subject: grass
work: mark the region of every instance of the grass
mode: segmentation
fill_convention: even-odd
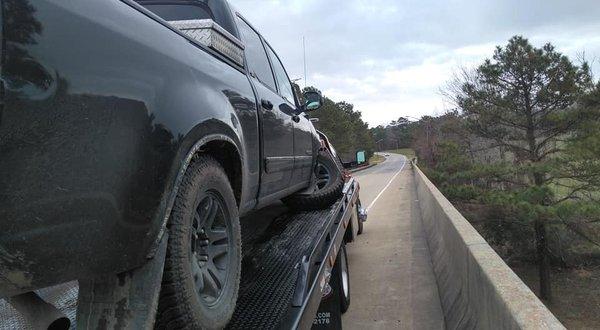
[[[388,150],[384,152],[392,153],[401,154],[405,156],[409,159],[411,159],[415,157],[415,153],[413,149],[409,148],[402,148],[400,149]]]
[[[370,158],[368,163],[371,164],[375,165],[383,162],[384,160],[385,162],[385,157],[380,155],[375,154]]]

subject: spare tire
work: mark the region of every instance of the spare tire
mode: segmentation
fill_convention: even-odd
[[[336,202],[342,194],[344,183],[341,162],[327,150],[321,150],[317,158],[317,165],[315,169],[316,183],[311,191],[304,191],[283,199],[283,201],[287,206],[296,210],[308,211],[324,209]]]

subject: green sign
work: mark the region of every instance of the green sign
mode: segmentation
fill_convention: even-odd
[[[365,151],[358,151],[356,154],[357,163],[360,164],[364,163],[366,161],[365,158]]]

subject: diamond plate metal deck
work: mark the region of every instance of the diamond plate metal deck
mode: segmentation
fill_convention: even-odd
[[[291,306],[299,270],[299,265],[304,255],[309,255],[319,235],[327,224],[327,220],[332,209],[322,211],[293,214],[284,214],[275,219],[263,234],[243,246],[242,278],[237,307],[228,329],[277,329],[286,316]]]

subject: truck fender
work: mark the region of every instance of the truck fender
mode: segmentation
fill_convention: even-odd
[[[195,142],[185,155],[177,172],[171,191],[166,199],[166,205],[164,208],[164,214],[162,217],[160,227],[147,257],[149,259],[153,257],[158,249],[162,238],[165,234],[167,225],[170,215],[173,206],[183,177],[194,157],[205,146],[210,142],[217,141],[226,142],[234,146],[240,158],[241,170],[244,174],[244,166],[243,153],[240,151],[239,144],[235,142],[232,138],[224,134],[216,133],[206,135]]]

